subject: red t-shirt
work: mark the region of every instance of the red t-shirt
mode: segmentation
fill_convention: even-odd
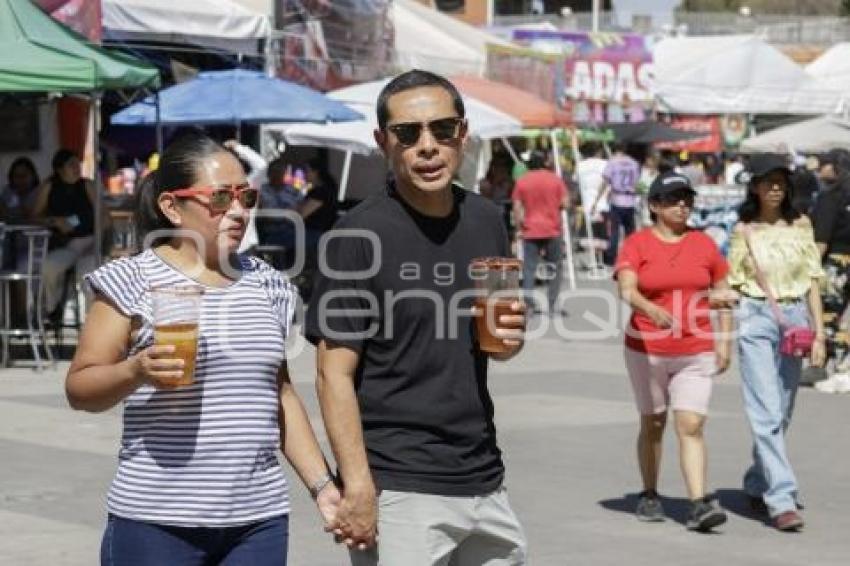
[[[524,212],[522,235],[524,239],[545,239],[559,237],[561,233],[561,204],[566,197],[567,191],[565,183],[554,172],[544,169],[538,169],[527,172],[516,182],[512,196],[512,200],[521,202]]]
[[[712,285],[726,277],[728,265],[712,239],[700,231],[689,231],[678,243],[663,242],[649,227],[629,236],[624,242],[615,265],[615,275],[625,268],[634,271],[638,278],[638,289],[644,297],[672,314],[678,323],[671,329],[660,329],[643,313],[634,311],[626,330],[626,346],[637,351],[669,356],[687,355],[713,351],[714,342],[707,294]]]

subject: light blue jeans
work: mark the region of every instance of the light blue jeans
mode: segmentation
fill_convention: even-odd
[[[743,298],[737,312],[739,335],[738,344],[744,403],[754,442],[752,453],[754,462],[744,475],[743,488],[750,496],[762,496],[772,517],[796,508],[798,485],[786,451],[785,435],[790,423],[802,367],[802,359],[782,355],[779,351],[781,336],[779,325],[768,302]],[[809,325],[809,316],[805,299],[796,302],[779,305],[788,325]]]

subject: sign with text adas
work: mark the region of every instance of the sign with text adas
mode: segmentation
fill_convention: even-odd
[[[651,38],[635,34],[573,32],[517,29],[513,31],[513,41],[539,51],[563,56],[565,63],[565,95],[570,98],[608,102],[637,101],[651,101],[652,60]]]

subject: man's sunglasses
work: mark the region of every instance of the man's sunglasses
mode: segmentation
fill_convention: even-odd
[[[695,197],[694,192],[688,191],[678,191],[661,195],[657,198],[657,202],[663,206],[672,206],[677,205],[682,202],[688,207],[694,207]]]
[[[208,197],[207,206],[214,212],[224,212],[229,210],[234,199],[237,199],[242,207],[246,209],[254,208],[258,204],[259,196],[259,190],[250,187],[248,184],[212,187],[199,187],[174,190],[168,192],[177,197],[189,197],[203,195]]]
[[[464,123],[464,119],[459,117],[448,117],[431,121],[426,123],[412,122],[388,125],[387,129],[395,135],[401,145],[408,147],[415,145],[419,140],[424,126],[427,127],[436,141],[440,143],[446,143],[455,140],[459,136],[460,130],[460,126]]]

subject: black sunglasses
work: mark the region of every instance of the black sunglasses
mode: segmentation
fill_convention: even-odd
[[[419,140],[424,126],[427,127],[436,141],[440,143],[446,143],[454,140],[459,136],[461,124],[464,122],[463,118],[457,117],[448,117],[430,121],[426,123],[412,122],[388,125],[387,129],[395,135],[401,145],[408,147],[415,145]]]
[[[695,200],[695,196],[693,192],[689,191],[674,191],[674,192],[663,194],[657,197],[657,202],[663,206],[672,206],[677,205],[681,202],[684,202],[687,207],[693,207]]]

